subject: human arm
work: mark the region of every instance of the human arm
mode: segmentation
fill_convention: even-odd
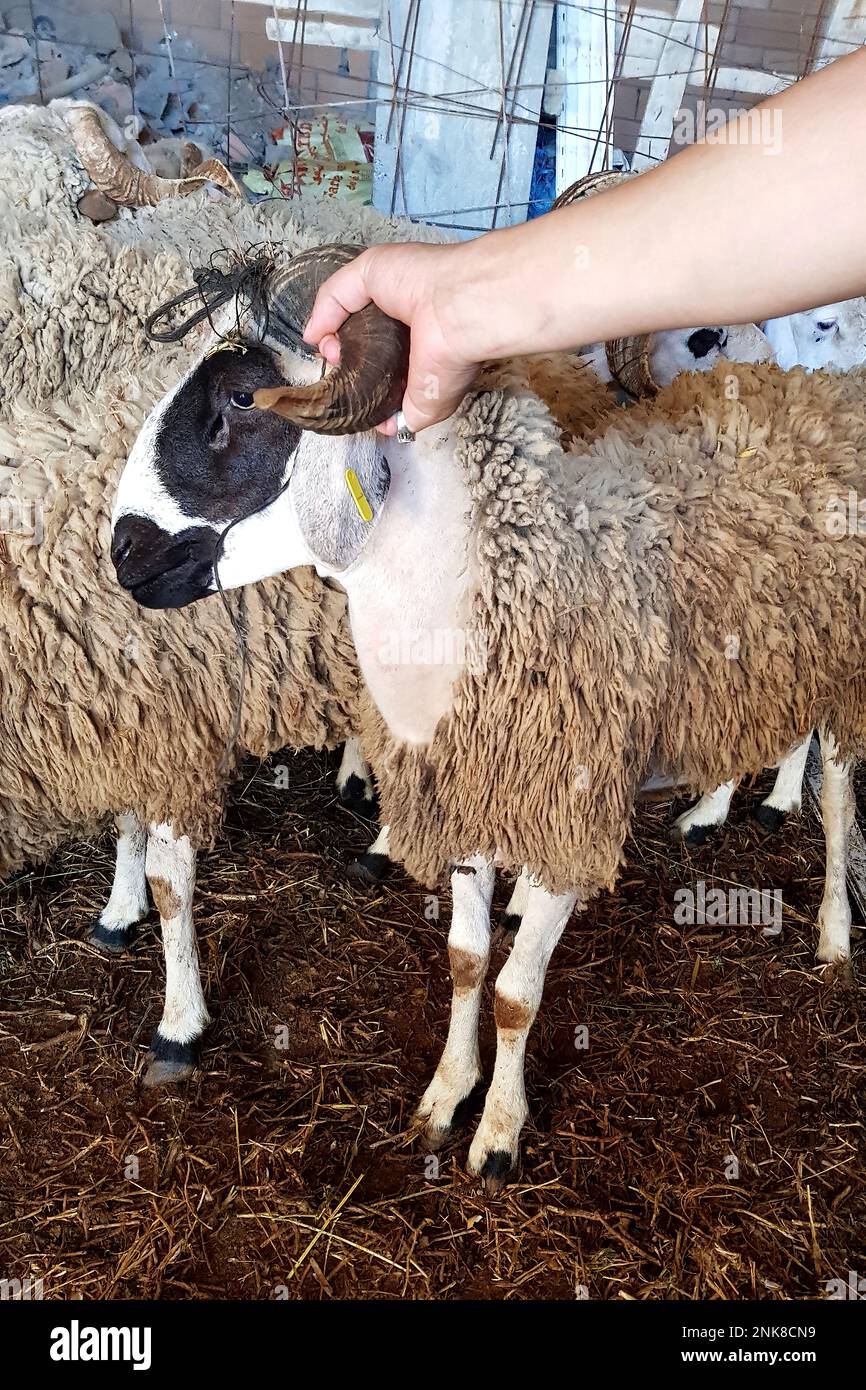
[[[347,316],[371,301],[411,327],[411,359],[404,411],[409,428],[418,429],[449,416],[470,384],[479,361],[570,347],[621,336],[695,324],[733,323],[776,316],[865,292],[866,283],[866,176],[852,153],[866,145],[866,50],[859,50],[761,104],[773,142],[755,139],[756,116],[743,115],[726,127],[726,138],[693,145],[642,177],[533,221],[452,246],[377,245],[338,272],[321,289],[305,334],[332,361],[339,352],[334,336]]]

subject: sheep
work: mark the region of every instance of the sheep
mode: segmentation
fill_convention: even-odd
[[[766,335],[754,324],[669,330],[649,335],[646,351],[650,375],[655,386],[669,385],[680,372],[711,370],[719,361],[728,360],[747,362],[774,361],[773,349]],[[594,344],[580,351],[600,380],[611,382],[616,380],[616,362],[611,363],[608,345]]]
[[[271,242],[297,247],[301,212],[305,226],[322,240],[399,240],[408,237],[439,243],[449,240],[446,232],[383,216],[367,207],[307,204],[302,209],[279,199],[252,205],[224,193],[211,197],[203,189],[141,207],[123,208],[115,219],[95,226],[79,213],[78,202],[93,186],[85,161],[94,169],[111,162],[113,123],[91,103],[61,100],[47,107],[11,106],[0,109],[0,360],[3,364],[4,397],[35,406],[67,399],[71,390],[95,391],[118,359],[145,370],[156,356],[162,368],[174,358],[182,372],[189,350],[182,344],[156,346],[142,329],[151,310],[189,285],[191,266],[208,266],[217,249],[235,250]],[[95,160],[92,149],[101,127],[105,136],[101,156]]]
[[[774,351],[779,365],[785,368],[801,365],[810,370],[821,369],[841,371],[860,366],[866,361],[866,298],[857,298],[821,306],[781,318],[766,321],[763,326],[764,332]]]
[[[44,859],[66,839],[96,829],[113,814],[118,830],[117,864],[110,899],[93,925],[89,939],[105,951],[124,950],[133,924],[146,916],[148,883],[161,919],[167,974],[165,1007],[152,1041],[145,1084],[179,1079],[191,1070],[208,1016],[199,976],[192,914],[196,847],[211,842],[219,828],[227,779],[243,751],[260,758],[282,747],[330,746],[349,739],[341,774],[346,794],[358,790],[364,774],[357,741],[359,680],[340,590],[307,570],[240,593],[232,606],[244,636],[247,668],[236,751],[230,747],[240,666],[234,632],[222,605],[176,613],[147,612],[122,596],[114,582],[109,552],[110,504],[117,476],[151,402],[163,393],[173,373],[136,383],[119,372],[101,395],[76,397],[74,411],[16,409],[13,422],[0,425],[0,452],[20,461],[2,470],[0,497],[8,519],[37,504],[42,540],[13,527],[4,531],[0,599],[0,876]]]
[[[798,365],[808,370],[845,371],[866,364],[866,299],[855,299],[764,322],[763,329],[780,366],[788,370]],[[768,834],[779,830],[789,815],[801,808],[804,773],[812,736],[811,732],[781,760],[772,792],[752,810],[752,819]],[[671,834],[692,846],[703,844],[726,821],[736,784],[730,780],[702,798],[676,818]]]
[[[616,882],[639,788],[651,770],[698,788],[760,771],[816,726],[821,729],[827,869],[819,922],[818,960],[835,964],[849,955],[850,910],[845,889],[846,835],[852,812],[849,765],[866,743],[863,537],[832,535],[825,521],[835,499],[866,487],[866,415],[861,382],[781,372],[771,364],[737,364],[679,377],[654,399],[600,418],[565,454],[557,425],[517,362],[489,369],[450,420],[406,441],[379,438],[368,429],[399,391],[406,342],[380,320],[377,360],[358,353],[367,327],[350,318],[342,331],[342,365],[322,381],[297,345],[320,279],[345,257],[345,248],[320,248],[275,271],[267,286],[268,315],[238,312],[235,342],[201,358],[182,385],[154,410],[121,475],[113,521],[119,583],[165,602],[190,601],[285,568],[313,563],[322,576],[338,577],[347,594],[353,639],[369,699],[361,732],[377,776],[391,851],[420,883],[436,885],[451,872],[455,907],[448,941],[454,989],[449,1041],[418,1111],[432,1144],[449,1135],[455,1113],[480,1080],[476,1023],[489,953],[489,913],[494,866],[528,874],[522,922],[495,988],[496,1062],[468,1164],[495,1191],[515,1166],[526,1106],[522,1061],[552,951],[575,907]],[[223,412],[218,471],[208,466],[208,442],[189,426],[201,399]],[[176,536],[193,531],[201,564],[194,581],[176,573]],[[216,498],[235,522],[218,556],[208,511]],[[192,467],[178,482],[179,450]]]
[[[47,573],[40,568],[43,546],[31,546],[20,573],[29,575],[26,605],[15,582],[8,591],[6,650],[20,640],[10,615],[36,612],[48,631],[66,629],[68,598],[60,596],[59,575],[68,575],[70,594],[93,588],[106,556],[94,557],[85,544],[88,522],[77,469],[102,496],[149,404],[190,355],[187,343],[161,355],[159,364],[166,376],[153,375],[156,359],[141,326],[151,307],[186,284],[187,263],[175,246],[213,249],[220,236],[262,235],[238,203],[202,218],[201,202],[153,206],[137,225],[129,213],[108,233],[83,224],[75,210],[88,181],[68,118],[70,111],[91,112],[99,128],[111,124],[89,104],[57,102],[51,111],[9,108],[0,118],[7,144],[0,217],[5,233],[0,300],[0,337],[5,419],[0,427],[0,454],[5,455],[0,503],[22,537],[9,545],[28,543],[19,520],[35,506],[69,522],[65,534],[51,538]],[[159,763],[137,772],[127,801],[122,794],[121,747],[114,739],[95,776],[85,765],[85,753],[96,754],[90,729],[79,753],[70,745],[56,793],[47,797],[36,769],[56,755],[57,677],[39,700],[42,667],[36,662],[31,685],[20,679],[15,689],[27,700],[32,747],[6,803],[0,838],[0,866],[8,874],[26,860],[41,859],[61,840],[114,813],[118,830],[117,859],[111,895],[89,934],[92,942],[106,952],[125,949],[132,926],[148,912],[146,878],[171,888],[154,892],[163,922],[168,986],[162,1021],[154,1037],[146,1081],[178,1078],[189,1070],[206,1017],[192,933],[194,849],[180,822],[149,814],[142,798],[161,796]],[[372,786],[348,713],[357,680],[343,633],[342,605],[314,579],[269,596],[261,609],[259,667],[271,658],[268,633],[301,611],[311,631],[274,663],[282,678],[292,660],[323,663],[307,709],[297,693],[265,732],[265,709],[242,731],[242,745],[264,754],[283,743],[323,745],[348,735],[338,779],[341,798],[354,809],[372,810]],[[186,782],[187,816],[199,801],[208,814],[200,826],[188,822],[196,840],[212,836],[221,809],[224,781],[218,770],[229,701]],[[184,623],[192,653],[225,647],[209,698],[222,704],[235,682],[233,638],[211,619],[198,639],[198,620]],[[111,658],[86,646],[79,624],[54,644],[73,664],[73,674],[98,686]],[[129,649],[147,660],[152,680],[165,641],[132,611],[127,611]],[[173,710],[201,679],[191,658],[152,715],[170,727]],[[338,690],[332,703],[324,701],[332,666]],[[189,738],[188,754],[166,746],[165,755],[195,757],[195,741]],[[284,680],[277,679],[271,692],[284,702]],[[178,739],[188,738],[184,721],[174,721]],[[179,901],[179,923],[165,910]],[[78,537],[76,551],[66,551],[69,534]],[[6,749],[11,760],[18,745],[13,739]],[[45,709],[44,729],[36,715]]]

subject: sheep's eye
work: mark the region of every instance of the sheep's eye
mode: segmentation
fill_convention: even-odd
[[[837,320],[831,320],[829,321],[819,321],[815,324],[818,330],[823,333],[828,333],[837,327]]]
[[[254,402],[252,393],[240,391],[231,393],[231,401],[232,405],[239,409],[247,410],[253,408]]]

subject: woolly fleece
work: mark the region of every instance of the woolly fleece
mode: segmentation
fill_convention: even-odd
[[[466,671],[455,687],[453,707],[425,751],[398,744],[370,709],[364,745],[379,775],[383,818],[391,822],[391,852],[420,880],[434,886],[460,857],[495,854],[512,871],[526,865],[553,893],[573,888],[586,897],[615,884],[638,788],[650,769],[682,777],[695,792],[770,766],[815,726],[828,722],[847,753],[862,752],[866,739],[866,535],[834,536],[827,522],[839,500],[866,495],[866,373],[837,377],[725,362],[711,374],[682,376],[650,403],[602,416],[570,455],[563,454],[555,423],[538,398],[510,387],[467,396],[458,415],[459,452],[473,502],[472,535],[481,577],[472,619],[488,653],[483,671]]]

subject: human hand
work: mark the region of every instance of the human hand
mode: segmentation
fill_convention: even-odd
[[[407,427],[415,433],[450,416],[471,385],[477,366],[472,347],[452,310],[461,247],[405,243],[374,246],[338,270],[321,286],[303,336],[331,363],[339,362],[340,348],[337,333],[348,317],[372,302],[389,315],[405,323],[410,329],[410,356],[407,384],[402,407]],[[396,421],[394,416],[377,427],[383,434],[396,434]]]

